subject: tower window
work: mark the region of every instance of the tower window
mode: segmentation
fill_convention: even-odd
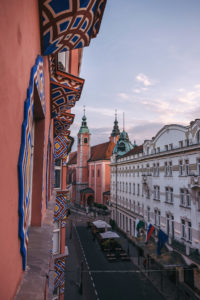
[[[84,138],[84,143],[87,143],[88,141],[88,139],[86,138]]]

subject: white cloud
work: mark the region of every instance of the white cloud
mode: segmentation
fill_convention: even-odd
[[[199,89],[200,89],[200,84],[196,84],[194,87],[194,88]]]
[[[126,93],[118,93],[117,96],[125,100],[129,99],[130,97],[130,95]]]
[[[141,92],[141,90],[139,89],[132,89],[133,93],[140,94]]]
[[[185,89],[181,88],[177,89],[177,91],[181,93],[185,92]]]
[[[141,83],[146,87],[151,86],[154,84],[153,81],[150,80],[145,74],[141,73],[139,73],[136,77],[136,81],[140,82]]]

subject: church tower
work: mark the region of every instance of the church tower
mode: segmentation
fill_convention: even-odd
[[[115,143],[116,144],[119,138],[120,132],[118,125],[117,117],[117,113],[115,110],[115,119],[113,129],[110,137],[110,141]]]
[[[76,182],[76,203],[80,204],[80,190],[81,190],[88,186],[88,160],[90,156],[90,133],[87,124],[87,119],[85,115],[85,107],[84,110],[84,114],[82,118],[82,123],[77,136],[78,137],[77,154],[77,161]]]

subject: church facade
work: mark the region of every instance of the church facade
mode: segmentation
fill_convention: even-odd
[[[110,194],[110,158],[117,141],[118,141],[120,134],[117,118],[115,118],[113,129],[110,137],[108,141],[104,143],[93,146],[90,146],[91,135],[87,125],[87,120],[85,114],[82,119],[82,123],[78,135],[78,140],[77,151],[73,152],[69,155],[69,159],[67,165],[67,185],[71,193],[71,198],[73,203],[84,207],[87,206],[91,206],[93,203],[106,204]]]

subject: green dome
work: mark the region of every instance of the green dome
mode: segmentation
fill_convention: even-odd
[[[114,148],[113,153],[114,154],[120,155],[120,156],[125,154],[134,148],[134,147],[130,141],[129,140],[128,133],[123,130],[120,134],[120,136],[118,141]]]
[[[87,124],[87,119],[84,113],[84,116],[82,118],[82,122],[81,126],[79,130],[79,134],[88,133],[89,135],[89,130]]]

